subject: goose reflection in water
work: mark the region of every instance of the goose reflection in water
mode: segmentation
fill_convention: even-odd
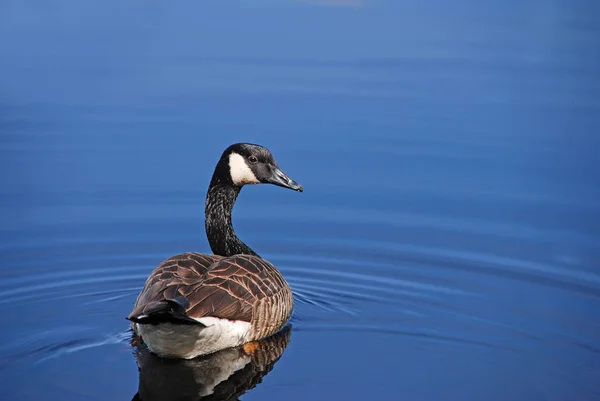
[[[248,345],[223,350],[210,355],[187,360],[161,358],[149,352],[145,345],[134,337],[135,349],[139,373],[139,388],[132,401],[149,401],[224,400],[236,400],[243,394],[262,382],[263,377],[271,371],[275,363],[279,360],[290,341],[291,333],[291,326],[289,325],[277,333],[269,337]]]

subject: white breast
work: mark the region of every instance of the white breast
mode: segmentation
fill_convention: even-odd
[[[200,355],[209,354],[219,350],[238,346],[244,344],[251,327],[250,322],[238,321],[233,321],[211,317],[195,319],[204,325],[176,325],[169,323],[163,323],[156,325],[146,325],[136,324],[136,330],[150,350],[161,357],[190,359]]]

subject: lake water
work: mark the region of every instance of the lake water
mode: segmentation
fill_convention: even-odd
[[[0,6],[0,299],[0,392],[2,400],[158,400],[199,398],[257,400],[600,400],[600,134],[600,7],[597,2],[568,0],[477,2],[354,0],[223,2],[106,1],[102,2],[4,0]],[[263,344],[253,360],[234,349],[209,359],[168,363],[130,345],[127,316],[148,274],[161,260],[183,251],[210,252],[204,232],[204,195],[217,159],[225,147],[240,140],[268,146],[283,169],[304,186],[303,194],[267,185],[244,188],[234,211],[234,225],[239,236],[282,271],[295,292],[296,304],[291,330]]]

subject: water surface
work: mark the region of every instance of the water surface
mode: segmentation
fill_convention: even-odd
[[[593,1],[453,2],[332,1],[225,3],[104,2],[94,5],[67,0],[52,3],[5,1],[0,8],[0,301],[4,316],[0,325],[0,392],[6,400],[91,400],[210,396],[246,400],[401,400],[595,400],[600,398],[600,193],[598,185],[600,130],[600,9]],[[149,272],[161,261],[181,251],[210,251],[204,234],[203,201],[212,170],[223,148],[236,141],[260,143],[270,148],[283,169],[306,188],[302,194],[266,186],[244,188],[234,211],[234,225],[241,238],[281,270],[296,294],[292,330],[264,345],[255,359],[232,351],[210,359],[165,366],[131,343],[126,317]]]

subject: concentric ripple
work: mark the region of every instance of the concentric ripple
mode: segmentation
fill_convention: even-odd
[[[129,312],[149,272],[168,256],[187,251],[208,252],[202,216],[205,192],[219,154],[229,144],[244,140],[270,147],[279,165],[305,188],[301,194],[271,186],[247,186],[237,200],[233,218],[237,235],[282,271],[295,295],[292,334],[276,367],[255,360],[259,373],[248,384],[259,387],[242,398],[301,400],[475,400],[508,401],[600,400],[600,189],[598,182],[600,138],[599,15],[597,1],[445,2],[336,0],[225,2],[117,2],[113,5],[67,0],[57,5],[34,7],[23,1],[2,2],[0,19],[0,216],[0,393],[3,400],[130,400],[142,382],[129,339]],[[191,364],[178,371],[155,370],[172,385],[159,395],[175,396],[181,374],[194,394],[195,367],[223,368],[218,358],[214,364]],[[147,374],[148,384],[160,384]]]
[[[270,237],[268,228],[272,222],[261,220],[262,234],[253,228],[258,220],[241,219],[239,227],[248,236],[259,235],[255,248],[280,268],[293,289],[296,305],[292,322],[297,332],[346,332],[385,333],[427,342],[485,347],[519,353],[540,352],[540,343],[552,343],[553,347],[598,353],[598,347],[593,338],[595,311],[582,307],[591,299],[599,302],[600,277],[584,269],[573,268],[572,261],[549,261],[534,239],[514,238],[520,255],[530,255],[528,260],[493,251],[496,234],[492,225],[467,232],[468,222],[449,227],[442,218],[437,226],[428,215],[421,226],[417,219],[410,225],[379,222],[379,231],[385,227],[386,237],[363,238],[372,232],[374,221],[360,219],[340,221],[341,227],[317,235],[311,231],[315,221],[293,221],[294,235],[286,238]],[[110,344],[126,344],[128,324],[124,319],[149,272],[166,257],[184,250],[203,250],[200,243],[172,238],[170,243],[160,242],[162,234],[172,223],[154,223],[147,242],[130,242],[143,227],[135,224],[108,240],[101,231],[109,226],[98,226],[95,240],[66,235],[55,237],[50,229],[39,234],[50,239],[37,246],[19,243],[3,244],[5,259],[4,277],[0,285],[0,305],[20,305],[8,315],[20,315],[24,327],[46,321],[46,327],[57,317],[48,310],[67,310],[68,314],[60,314],[61,328],[7,339],[2,348],[6,366],[28,357],[40,362],[69,353]],[[478,244],[478,251],[468,249],[470,243]],[[530,324],[532,315],[538,318],[535,325]],[[434,236],[436,241],[422,241]],[[544,313],[551,306],[553,314]],[[291,222],[278,221],[282,226]],[[446,247],[439,245],[448,239]]]

